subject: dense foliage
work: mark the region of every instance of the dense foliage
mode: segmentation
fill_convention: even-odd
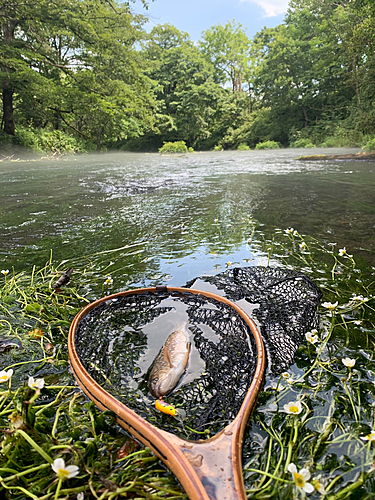
[[[195,149],[245,149],[267,141],[302,147],[314,145],[335,146],[368,144],[370,150],[375,131],[374,94],[375,53],[374,2],[364,0],[291,0],[284,23],[274,28],[265,28],[250,41],[242,24],[232,21],[207,28],[197,44],[188,35],[169,24],[156,26],[148,35],[143,28],[147,17],[133,14],[128,2],[104,0],[42,0],[37,3],[0,0],[0,81],[3,105],[0,141],[3,151],[12,144],[57,152],[85,151],[93,149],[116,148],[127,150],[158,150],[166,142],[184,141]],[[57,130],[63,135],[48,135]]]

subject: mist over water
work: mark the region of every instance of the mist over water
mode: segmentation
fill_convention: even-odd
[[[16,272],[34,265],[44,265],[52,249],[54,261],[77,258],[129,245],[136,245],[117,255],[109,271],[124,268],[124,273],[149,282],[161,276],[178,286],[201,274],[222,270],[228,261],[244,264],[244,259],[261,264],[265,259],[255,248],[246,244],[250,232],[249,217],[263,224],[264,231],[270,234],[277,227],[284,229],[291,227],[320,241],[337,243],[337,248],[346,247],[348,252],[359,254],[375,265],[375,198],[374,163],[365,161],[294,161],[301,154],[319,154],[353,152],[358,150],[298,150],[213,152],[176,155],[114,153],[66,158],[59,160],[0,162],[0,256],[2,268],[15,267]],[[108,264],[113,261],[108,253]]]

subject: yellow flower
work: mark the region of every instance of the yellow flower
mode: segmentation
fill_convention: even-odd
[[[42,330],[41,329],[36,327],[37,328],[33,328],[35,329],[29,331],[28,333],[33,336],[36,337],[42,337],[44,335]]]

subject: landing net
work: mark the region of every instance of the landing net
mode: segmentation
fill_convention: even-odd
[[[139,415],[156,426],[190,439],[201,439],[208,435],[203,432],[217,433],[232,421],[238,412],[254,376],[257,358],[256,346],[249,327],[234,308],[214,299],[186,292],[159,291],[155,293],[148,292],[117,297],[103,302],[88,312],[80,322],[76,331],[75,342],[77,353],[84,367],[94,380],[108,392]],[[281,372],[288,367],[306,331],[316,323],[316,310],[321,294],[315,284],[302,274],[275,268],[237,268],[215,276],[202,278],[224,291],[227,297],[235,301],[243,298],[259,305],[256,315],[267,343],[271,365]],[[203,366],[187,383],[181,382],[165,400],[186,412],[186,419],[182,422],[157,411],[154,406],[154,400],[148,391],[147,384],[149,372],[142,369],[142,362],[149,349],[148,327],[162,318],[168,319],[174,310],[182,311],[188,322],[190,339],[194,350],[191,354],[199,357]]]
[[[322,297],[322,293],[315,283],[307,276],[300,272],[282,268],[262,267],[247,267],[243,268],[234,268],[213,276],[199,278],[210,283],[218,289],[224,291],[227,298],[234,301],[244,299],[248,302],[258,306],[252,311],[260,326],[260,330],[267,349],[269,370],[272,375],[277,375],[288,369],[293,362],[296,351],[305,339],[305,334],[310,330],[318,325],[317,307]]]

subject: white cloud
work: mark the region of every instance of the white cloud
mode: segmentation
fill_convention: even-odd
[[[265,12],[264,17],[273,17],[283,13],[287,11],[288,5],[288,0],[240,0],[240,2],[245,2],[254,3],[260,6]]]

